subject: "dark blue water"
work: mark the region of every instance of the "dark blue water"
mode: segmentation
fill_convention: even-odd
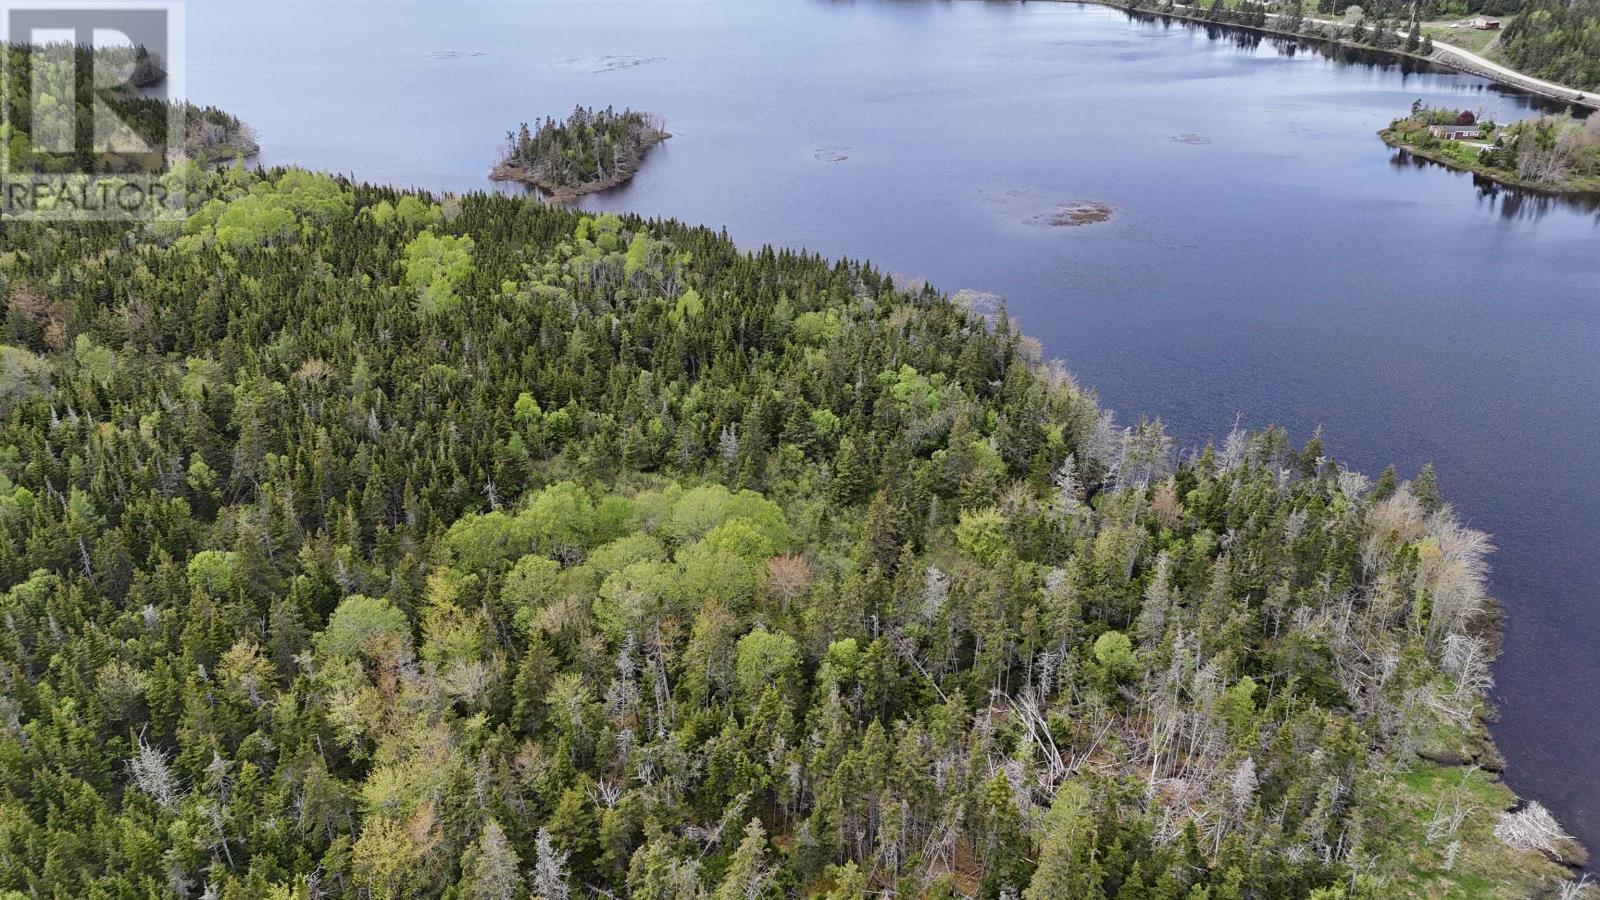
[[[1407,475],[1434,459],[1446,492],[1470,523],[1497,536],[1494,588],[1508,615],[1495,731],[1517,791],[1542,801],[1593,848],[1600,841],[1600,496],[1600,212],[1583,206],[1482,193],[1468,176],[1400,161],[1373,134],[1414,100],[1477,109],[1503,121],[1531,113],[1527,100],[1472,76],[1404,69],[1130,19],[1108,8],[1052,3],[837,0],[553,0],[546,2],[190,2],[190,96],[231,109],[259,128],[266,164],[292,163],[438,190],[480,190],[506,130],[577,104],[631,106],[662,113],[676,136],[656,150],[632,185],[583,204],[723,226],[743,245],[801,245],[939,284],[1004,293],[1016,318],[1126,418],[1157,414],[1191,445],[1244,424],[1283,423],[1301,440],[1323,424],[1331,454],[1373,474],[1392,461]],[[1038,220],[1066,201],[1101,201],[1115,210],[1106,224],[1052,229]]]

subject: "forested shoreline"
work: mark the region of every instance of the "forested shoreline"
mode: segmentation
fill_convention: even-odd
[[[0,130],[0,152],[6,153],[13,172],[121,172],[160,171],[173,153],[205,166],[252,157],[260,150],[253,129],[233,115],[213,106],[199,106],[184,100],[165,100],[138,92],[162,83],[168,76],[161,64],[143,51],[114,47],[94,51],[78,46],[65,53],[50,53],[53,48],[11,43],[3,47],[7,94],[0,101],[7,104],[7,118]],[[72,154],[37,150],[33,140],[35,110],[43,110],[55,121],[61,109],[76,109],[71,118],[60,121],[82,121],[93,117],[83,101],[88,96],[105,105],[119,119],[111,152],[96,153],[79,135],[52,135],[44,146],[72,146]],[[129,72],[127,85],[110,88],[93,83],[97,77],[122,71]],[[177,142],[168,147],[169,136]]]
[[[1273,429],[1181,456],[1155,421],[1121,427],[999,312],[987,318],[928,289],[903,290],[871,267],[769,248],[747,254],[707,228],[571,212],[504,196],[429,198],[296,171],[186,173],[208,204],[184,226],[8,226],[0,240],[6,331],[0,402],[0,611],[0,888],[37,896],[400,897],[860,897],[870,890],[920,897],[1383,897],[1454,890],[1511,897],[1562,890],[1572,849],[1537,805],[1514,812],[1481,728],[1495,623],[1484,586],[1486,538],[1456,520],[1431,473],[1368,480]]]

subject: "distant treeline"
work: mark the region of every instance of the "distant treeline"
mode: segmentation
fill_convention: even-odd
[[[1461,18],[1478,14],[1505,16],[1516,14],[1523,6],[1522,0],[1421,0],[1417,8],[1417,15],[1422,21]],[[1317,0],[1316,9],[1320,15],[1341,14],[1352,5],[1360,6],[1367,18],[1388,18],[1409,21],[1412,14],[1412,4],[1401,0],[1365,0],[1359,3],[1348,0]]]
[[[119,47],[96,49],[73,47],[68,57],[65,46],[6,45],[5,71],[9,72],[3,102],[8,106],[7,128],[2,138],[13,171],[127,172],[164,169],[168,148],[169,127],[182,134],[181,148],[189,157],[205,164],[258,151],[252,131],[238,118],[214,107],[199,107],[186,101],[141,95],[136,89],[159,85],[167,76],[161,62],[141,48]],[[96,119],[87,102],[93,96],[116,116],[115,130],[109,133],[112,152],[97,152],[87,130]],[[129,71],[126,87],[109,89],[93,85],[98,70]],[[76,129],[74,134],[51,134],[51,129]],[[53,152],[59,146],[72,146],[71,153]],[[48,117],[49,122],[34,122],[36,115]]]
[[[1269,13],[1267,4],[1246,0],[1234,6],[1226,6],[1223,0],[1212,0],[1204,15],[1205,22],[1268,30],[1277,33],[1389,51],[1399,51],[1424,56],[1433,53],[1433,42],[1413,22],[1407,34],[1400,33],[1406,20],[1372,14],[1350,26],[1322,22],[1312,17],[1298,0],[1279,11]],[[1180,10],[1169,0],[1147,7],[1159,13],[1192,15],[1194,10]],[[1142,9],[1141,0],[1129,0],[1129,9],[1135,11]],[[1328,5],[1325,1],[1319,5],[1318,15],[1324,14],[1320,6]]]

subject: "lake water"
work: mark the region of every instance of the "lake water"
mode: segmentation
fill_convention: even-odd
[[[1157,414],[1189,445],[1243,424],[1283,423],[1299,441],[1323,424],[1330,453],[1374,475],[1392,460],[1405,476],[1435,459],[1445,491],[1471,523],[1496,535],[1494,590],[1508,612],[1495,732],[1517,791],[1544,802],[1592,848],[1600,845],[1600,435],[1600,210],[1479,192],[1469,176],[1399,161],[1373,134],[1415,100],[1483,110],[1501,122],[1530,113],[1527,100],[1472,76],[1402,68],[1128,18],[1109,8],[1052,3],[903,0],[552,0],[548,2],[195,2],[188,3],[189,95],[228,108],[259,128],[265,164],[296,163],[378,181],[443,190],[480,190],[507,129],[581,104],[630,106],[663,114],[675,137],[655,150],[633,184],[582,205],[723,226],[745,247],[782,243],[859,259],[954,290],[969,288],[1005,294],[1015,317],[1126,419]],[[1106,224],[1060,229],[1040,223],[1060,202],[1101,201],[1115,210]]]

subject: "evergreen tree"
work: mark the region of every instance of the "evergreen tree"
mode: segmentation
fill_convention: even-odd
[[[781,894],[771,882],[772,872],[766,863],[767,837],[758,819],[751,819],[747,824],[742,838],[730,861],[727,871],[711,895],[711,900],[757,900],[776,897]]]
[[[475,845],[463,856],[462,873],[463,897],[469,900],[515,900],[523,895],[523,882],[519,870],[519,861],[504,832],[495,820],[491,819],[485,823],[483,831]]]

